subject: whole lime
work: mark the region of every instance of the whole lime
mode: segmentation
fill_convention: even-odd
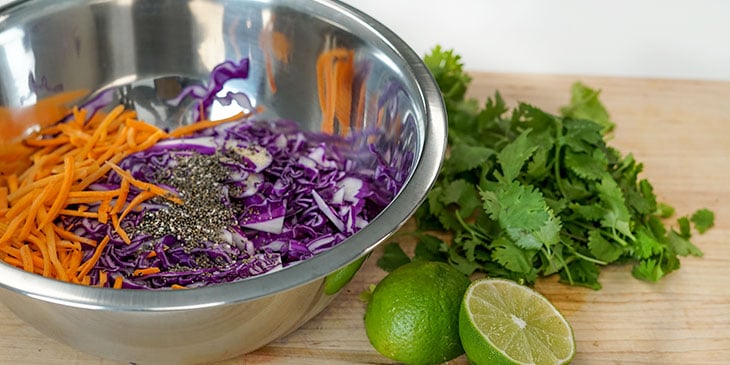
[[[365,313],[365,326],[368,338],[375,349],[385,356],[397,361],[409,364],[436,364],[450,360],[464,353],[459,336],[458,320],[461,301],[470,281],[466,276],[448,264],[437,262],[416,261],[399,267],[384,278],[376,287],[373,292]]]

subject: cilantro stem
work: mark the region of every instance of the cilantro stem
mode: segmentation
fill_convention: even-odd
[[[459,211],[457,209],[455,212],[455,216],[464,229],[472,235],[472,238],[476,238],[488,241],[489,237],[482,233],[475,230],[471,228],[471,226],[466,223],[461,216]]]
[[[553,167],[556,185],[561,196],[563,197],[567,197],[563,184],[560,171],[561,169],[560,158],[563,145],[561,141],[563,138],[563,128],[562,123],[558,120],[556,120],[557,125],[555,138],[556,142],[555,151],[555,155],[553,163]]]
[[[588,241],[585,237],[576,235],[573,234],[565,231],[561,231],[560,234],[569,238],[575,241],[583,242],[584,243],[588,242]]]
[[[621,245],[625,247],[629,246],[629,243],[627,242],[622,238],[620,236],[616,229],[613,226],[612,229],[612,238]]]
[[[604,230],[600,229],[598,230],[601,235],[608,240],[612,240],[618,243],[623,247],[627,247],[630,245],[627,241],[622,238],[620,233],[616,229],[612,227],[610,233]],[[574,221],[571,223],[588,231],[597,229],[597,227],[587,223],[579,221]],[[588,242],[588,240],[584,238],[573,235],[567,232],[562,232],[560,233],[575,240],[584,242]]]
[[[582,254],[574,250],[571,250],[574,255],[586,261],[588,261],[603,266],[608,265],[608,263],[591,257]]]

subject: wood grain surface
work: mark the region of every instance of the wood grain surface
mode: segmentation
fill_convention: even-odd
[[[475,74],[470,94],[482,100],[498,89],[511,105],[520,100],[554,112],[568,101],[571,82],[579,80],[602,91],[601,97],[617,126],[611,144],[625,153],[630,152],[645,165],[643,176],[651,181],[660,200],[672,204],[680,215],[689,214],[701,207],[711,208],[716,214],[716,226],[707,233],[694,238],[694,242],[704,253],[704,257],[682,258],[682,268],[654,284],[638,281],[631,276],[629,266],[614,266],[604,269],[600,277],[603,289],[599,291],[559,284],[555,278],[540,279],[535,288],[549,298],[565,315],[574,328],[578,349],[574,364],[730,364],[730,82],[629,79],[547,75]],[[253,364],[313,364],[392,363],[372,348],[367,339],[363,325],[364,304],[359,299],[359,293],[386,275],[374,265],[381,252],[376,251],[352,281],[326,310],[295,332],[255,352],[217,365]],[[79,352],[44,336],[18,319],[0,304],[0,364],[76,364],[85,365],[118,364]],[[463,356],[449,363],[468,364]]]

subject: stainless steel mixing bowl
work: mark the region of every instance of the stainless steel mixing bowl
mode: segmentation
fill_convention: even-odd
[[[239,282],[189,290],[167,291],[117,290],[86,287],[52,280],[0,264],[0,298],[14,313],[44,333],[77,349],[108,358],[139,363],[196,363],[233,357],[256,349],[292,331],[323,310],[349,276],[341,270],[354,271],[363,258],[405,222],[423,200],[436,177],[445,149],[446,123],[444,110],[438,88],[420,59],[402,40],[372,18],[342,3],[319,0],[32,0],[11,2],[0,9],[0,106],[7,109],[26,108],[56,93],[72,90],[85,90],[88,97],[111,88],[117,98],[156,124],[181,123],[180,111],[162,102],[185,86],[206,81],[216,63],[248,57],[252,63],[249,79],[227,86],[250,95],[254,105],[264,107],[264,116],[298,120],[305,129],[320,130],[322,113],[318,97],[316,66],[320,54],[339,47],[353,51],[356,71],[365,90],[357,111],[363,125],[343,129],[381,128],[375,142],[392,149],[393,155],[413,154],[413,163],[406,166],[409,178],[396,199],[365,228],[335,248],[284,270]],[[269,84],[274,77],[275,89]]]

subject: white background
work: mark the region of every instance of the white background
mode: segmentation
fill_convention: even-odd
[[[394,31],[421,55],[437,44],[454,49],[461,54],[468,70],[500,72],[543,73],[723,80],[730,81],[730,0],[342,0],[370,15]],[[0,0],[1,6],[11,0]]]
[[[349,4],[367,13],[394,31],[421,55],[437,44],[454,49],[461,54],[468,70],[504,72],[575,74],[672,78],[730,80],[730,1],[715,0],[495,0],[343,0]]]

